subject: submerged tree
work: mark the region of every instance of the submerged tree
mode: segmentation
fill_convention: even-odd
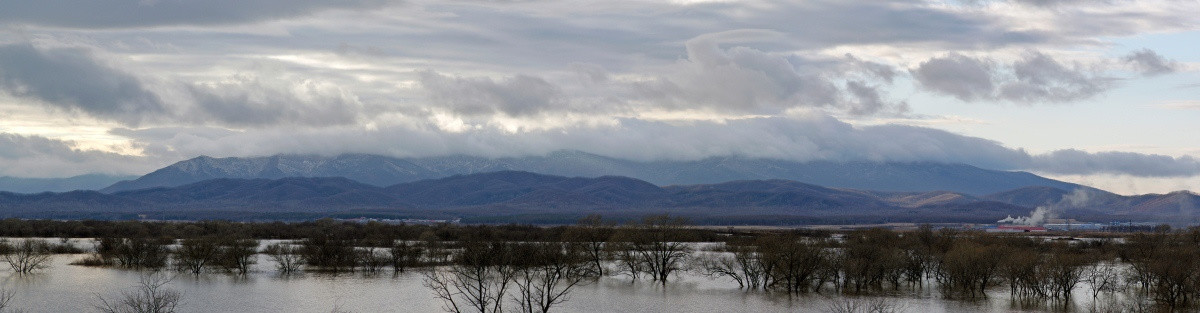
[[[217,264],[228,272],[243,275],[247,273],[252,265],[256,263],[257,259],[256,255],[257,253],[258,241],[250,238],[239,236],[223,237],[218,240],[218,253]]]
[[[983,296],[995,277],[1000,265],[1002,257],[993,247],[986,246],[969,240],[961,240],[943,255],[938,273],[938,278],[943,289],[949,292],[969,297]]]
[[[182,240],[173,253],[173,257],[176,268],[181,271],[186,271],[195,274],[199,274],[207,268],[212,266],[218,260],[218,249],[217,242],[210,238],[193,238]]]
[[[336,272],[347,271],[351,271],[356,267],[358,259],[355,252],[354,241],[339,234],[318,234],[304,239],[301,243],[301,254],[305,264],[314,268]]]
[[[262,252],[268,256],[276,266],[277,270],[284,274],[290,274],[299,270],[303,264],[303,260],[301,256],[301,249],[288,243],[275,243],[266,246]]]
[[[0,289],[0,313],[7,312],[9,308],[10,303],[15,297],[15,292],[12,290],[4,289]]]
[[[614,245],[619,260],[624,263],[631,275],[636,279],[639,271],[649,275],[653,281],[657,281],[665,284],[670,275],[684,268],[684,263],[690,255],[692,250],[689,244],[685,241],[690,236],[683,227],[688,223],[685,219],[664,214],[646,217],[641,224],[625,227],[616,231],[610,243]]]
[[[161,272],[144,273],[140,278],[139,283],[133,290],[121,291],[121,297],[116,299],[107,299],[97,293],[95,306],[100,311],[106,313],[174,313],[183,295],[178,291],[165,287],[173,278]]]
[[[563,240],[577,246],[576,249],[582,252],[588,264],[587,271],[588,276],[600,277],[607,274],[603,263],[610,257],[609,251],[605,246],[605,242],[612,236],[613,226],[609,223],[605,222],[601,215],[595,214],[591,214],[579,220],[575,227],[568,228],[563,235]]]
[[[49,266],[49,262],[52,258],[51,245],[43,240],[37,239],[25,239],[16,244],[11,244],[6,241],[0,241],[0,252],[4,261],[10,265],[14,272],[22,274],[30,273],[36,270],[45,268]]]
[[[514,281],[516,288],[515,299],[520,312],[530,313],[539,312],[549,312],[551,308],[566,301],[569,294],[573,287],[581,283],[588,273],[590,263],[586,261],[584,252],[575,245],[547,242],[549,243],[526,243],[516,244],[513,249],[513,253],[520,257],[514,258],[516,270]]]
[[[423,249],[420,245],[402,240],[399,240],[392,243],[387,252],[388,259],[395,272],[399,273],[410,267],[416,266],[420,264],[422,260]]]
[[[169,239],[140,238],[112,238],[102,239],[97,247],[97,254],[101,257],[106,259],[105,263],[114,264],[127,268],[140,268],[157,269],[165,266],[169,258],[170,252],[166,245],[174,241]]]
[[[466,240],[462,242],[462,249],[453,255],[453,264],[443,269],[431,268],[423,273],[425,286],[433,290],[436,296],[444,302],[443,309],[449,312],[467,312],[496,313],[503,312],[503,302],[517,271],[513,263],[513,256],[509,244],[497,241]]]

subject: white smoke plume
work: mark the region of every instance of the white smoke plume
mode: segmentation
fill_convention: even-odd
[[[1009,216],[1004,219],[997,221],[997,223],[1008,223],[1022,225],[1036,226],[1044,224],[1048,219],[1057,218],[1059,213],[1055,206],[1039,206],[1027,216],[1015,217]]]
[[[1060,217],[1065,210],[1071,208],[1079,208],[1087,206],[1091,203],[1092,196],[1090,191],[1082,188],[1077,188],[1069,194],[1064,195],[1057,203],[1039,206],[1027,216],[1014,217],[1009,216],[996,222],[999,223],[1008,223],[1020,225],[1039,226],[1044,224],[1050,219],[1054,219]]]

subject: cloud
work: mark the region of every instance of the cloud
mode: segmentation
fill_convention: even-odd
[[[431,71],[421,71],[419,80],[432,104],[456,113],[472,116],[488,116],[499,113],[511,116],[527,116],[549,111],[566,110],[567,103],[559,87],[548,82],[544,79],[527,75],[519,75],[503,79],[499,81],[484,77],[471,78],[451,77]]]
[[[146,88],[138,78],[97,61],[88,51],[80,49],[39,49],[29,44],[0,45],[0,91],[19,97],[33,98],[55,108],[85,113],[97,117],[119,121],[134,126],[168,113],[169,109],[159,96]]]
[[[43,0],[39,1],[6,1],[0,5],[0,19],[12,23],[24,23],[47,26],[91,28],[148,27],[170,25],[209,25],[247,23],[273,19],[303,16],[330,9],[361,9],[376,8],[397,1],[376,0],[325,1],[321,0],[215,0],[193,1],[167,0],[118,0],[101,2],[84,0]]]
[[[207,82],[185,81],[180,79],[142,78],[104,62],[88,50],[73,48],[42,49],[26,43],[0,45],[0,91],[19,98],[32,99],[51,108],[82,114],[135,127],[145,124],[185,124],[200,125],[213,124],[242,127],[257,127],[277,125],[306,125],[321,126],[356,123],[366,107],[355,95],[334,84],[289,73],[266,71],[230,75],[218,81]]]
[[[948,56],[932,58],[920,64],[912,73],[913,77],[925,88],[932,91],[949,95],[966,102],[992,98],[997,85],[993,81],[993,76],[996,66],[991,60],[973,58],[952,52]]]
[[[1190,156],[1173,157],[1162,155],[1133,153],[1129,152],[1104,152],[1092,153],[1071,149],[1065,149],[1033,157],[1032,168],[1037,170],[1055,174],[1122,174],[1146,177],[1183,177],[1200,175],[1200,161]]]
[[[988,168],[1082,173],[1113,172],[1146,175],[1188,174],[1190,159],[1135,154],[1117,158],[1104,153],[1054,153],[1036,156],[988,140],[914,126],[852,126],[829,116],[908,116],[907,88],[892,86],[909,74],[921,89],[970,102],[1056,103],[1095,99],[1117,84],[1098,67],[1064,58],[1065,54],[1106,55],[1114,37],[1195,27],[1194,3],[1151,1],[1066,1],[1025,0],[974,7],[950,6],[941,1],[841,1],[676,3],[615,0],[582,4],[564,1],[503,2],[493,1],[392,1],[160,0],[111,2],[50,0],[0,4],[0,20],[17,31],[0,35],[0,97],[14,96],[17,104],[52,108],[51,113],[85,114],[103,120],[90,128],[120,126],[109,134],[128,138],[147,155],[136,161],[190,158],[196,155],[256,155],[289,152],[361,152],[400,155],[472,154],[490,156],[535,154],[567,148],[636,159],[687,158],[732,155],[808,160],[932,161],[966,163]],[[1136,52],[1121,63],[1148,75],[1176,63],[1148,50],[1150,58]],[[1014,58],[1005,55],[1021,49],[1040,49]],[[68,149],[41,155],[75,153]]]
[[[1112,88],[1116,81],[1112,78],[1106,77],[1079,63],[1065,64],[1041,52],[1030,51],[1011,64],[1001,65],[991,59],[971,57],[954,53],[939,57],[935,57],[921,63],[910,72],[921,87],[932,92],[949,95],[966,102],[1003,100],[1023,104],[1072,102],[1092,98]]]
[[[852,54],[848,53],[844,55],[851,65],[858,67],[864,72],[889,84],[893,83],[894,79],[897,75],[896,71],[892,66],[885,64],[871,61],[861,60]]]
[[[725,49],[719,45],[736,37],[738,41],[755,40],[768,40],[780,34],[775,31],[750,29],[722,32],[698,36],[685,42],[687,58],[676,62],[653,80],[635,83],[633,88],[641,98],[668,109],[696,109],[753,114],[776,114],[793,108],[828,108],[856,115],[870,115],[890,110],[901,111],[905,109],[904,104],[885,100],[878,86],[859,80],[846,82],[843,88],[834,78],[844,77],[836,69],[840,63],[809,62],[796,55],[778,55],[747,47],[737,46]],[[851,59],[850,63],[857,63],[859,71],[877,78],[885,84],[890,82],[889,72],[884,67]]]
[[[771,117],[679,123],[625,119],[614,125],[577,125],[560,128],[513,133],[494,127],[473,128],[460,132],[442,132],[435,125],[406,123],[387,124],[371,129],[349,126],[283,130],[271,129],[236,132],[213,131],[209,129],[123,130],[119,133],[146,142],[160,151],[172,151],[182,156],[207,155],[253,156],[280,153],[311,153],[328,155],[351,152],[403,156],[435,156],[461,154],[493,157],[538,155],[564,149],[577,150],[614,157],[638,160],[691,160],[717,156],[737,156],[805,161],[819,160],[848,161],[852,160],[910,162],[928,161],[975,164],[992,168],[1009,168],[1028,158],[1023,152],[1006,148],[993,141],[958,135],[937,129],[897,125],[856,127],[824,114],[805,114],[791,117]]]
[[[895,74],[889,66],[852,57],[842,58],[807,59],[796,55],[771,53],[742,46],[723,48],[721,44],[776,40],[779,33],[768,30],[736,30],[698,36],[685,43],[686,57],[664,67],[634,68],[633,79],[611,79],[624,73],[612,73],[599,65],[575,63],[569,66],[570,75],[560,75],[552,79],[525,74],[496,78],[486,77],[454,77],[430,70],[418,72],[418,81],[428,100],[428,111],[449,112],[469,118],[486,118],[495,115],[524,118],[564,113],[629,117],[648,112],[704,112],[715,115],[777,115],[793,109],[827,109],[854,115],[894,114],[908,112],[907,103],[888,98],[884,89],[891,83]]]
[[[924,127],[896,125],[854,126],[824,114],[804,114],[788,117],[769,117],[677,123],[621,118],[616,125],[578,125],[516,133],[493,127],[470,128],[460,132],[443,132],[433,125],[418,123],[385,124],[369,129],[349,126],[297,129],[269,129],[233,132],[201,128],[127,130],[119,132],[146,143],[147,149],[171,154],[161,158],[185,158],[197,155],[252,156],[291,153],[334,155],[342,153],[368,153],[404,157],[438,156],[459,154],[492,157],[540,155],[564,149],[634,160],[692,160],[721,156],[735,156],[803,161],[935,162],[968,164],[988,169],[1032,171],[1058,175],[1125,175],[1133,177],[1183,177],[1200,175],[1200,159],[1124,152],[1086,152],[1068,149],[1042,154],[1030,154],[1021,149],[1009,148],[995,141]]]
[[[1113,78],[1100,76],[1079,64],[1066,65],[1040,52],[1028,52],[1023,59],[1017,61],[1012,64],[1012,70],[1015,75],[1015,80],[1006,82],[1000,87],[999,92],[1001,98],[1014,102],[1034,103],[1043,102],[1068,102],[1088,99],[1106,91],[1113,86]]]
[[[119,154],[92,150],[81,150],[73,147],[74,142],[52,139],[40,136],[30,136],[8,133],[0,133],[0,176],[39,177],[65,177],[88,173],[128,174],[151,170],[157,163],[145,162],[149,158],[128,156]]]
[[[1172,60],[1169,60],[1153,51],[1149,49],[1143,49],[1130,53],[1121,59],[1130,65],[1144,76],[1155,76],[1167,74],[1175,72],[1179,69],[1180,64]]]
[[[1159,104],[1158,107],[1169,109],[1180,110],[1200,110],[1200,100],[1177,100],[1175,101],[1170,101],[1163,103]]]
[[[182,84],[188,95],[192,98],[196,115],[181,118],[200,125],[210,122],[218,122],[226,125],[258,127],[280,125],[324,126],[356,123],[365,107],[355,95],[333,84],[311,79],[291,77],[281,74],[268,78],[261,74],[238,74],[218,82]]]

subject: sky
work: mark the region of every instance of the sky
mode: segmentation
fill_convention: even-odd
[[[629,1],[315,0],[72,0],[0,1],[0,177],[63,177],[91,173],[138,175],[200,154],[216,157],[309,154],[369,153],[403,157],[465,154],[492,157],[536,155],[567,149],[632,160],[688,160],[728,156],[797,160],[964,163],[988,169],[1024,171],[1129,195],[1200,189],[1200,41],[1200,1],[1044,0]]]

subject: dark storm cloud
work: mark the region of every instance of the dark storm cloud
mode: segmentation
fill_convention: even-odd
[[[1177,62],[1168,59],[1149,49],[1143,49],[1130,53],[1121,59],[1129,64],[1144,76],[1154,76],[1172,73],[1177,71],[1180,66]]]
[[[1000,100],[1026,104],[1071,102],[1092,98],[1112,88],[1115,84],[1115,79],[1102,76],[1095,71],[1080,64],[1066,64],[1040,52],[1032,51],[1024,54],[1021,59],[1005,66],[986,58],[976,58],[953,53],[946,56],[931,58],[910,71],[916,81],[927,90],[952,96],[966,102]]]
[[[275,19],[302,16],[329,9],[365,9],[378,7],[397,1],[381,0],[349,0],[341,1],[319,0],[121,0],[101,1],[79,0],[41,0],[37,1],[0,1],[0,21],[48,26],[87,28],[146,27],[173,25],[208,25],[246,23]]]
[[[21,98],[31,98],[50,107],[135,126],[149,123],[216,124],[234,126],[307,125],[321,126],[356,122],[364,107],[355,96],[337,86],[309,79],[288,77],[284,75],[236,75],[215,83],[197,83],[172,80],[150,84],[129,72],[106,64],[87,50],[62,48],[54,49],[40,49],[28,44],[0,45],[0,91]],[[176,101],[163,101],[168,94]]]
[[[19,97],[34,98],[55,108],[81,112],[97,117],[119,121],[126,124],[136,125],[148,119],[167,114],[168,109],[159,96],[147,89],[140,80],[132,75],[96,61],[88,51],[80,49],[38,49],[28,44],[12,44],[0,46],[0,91]]]

